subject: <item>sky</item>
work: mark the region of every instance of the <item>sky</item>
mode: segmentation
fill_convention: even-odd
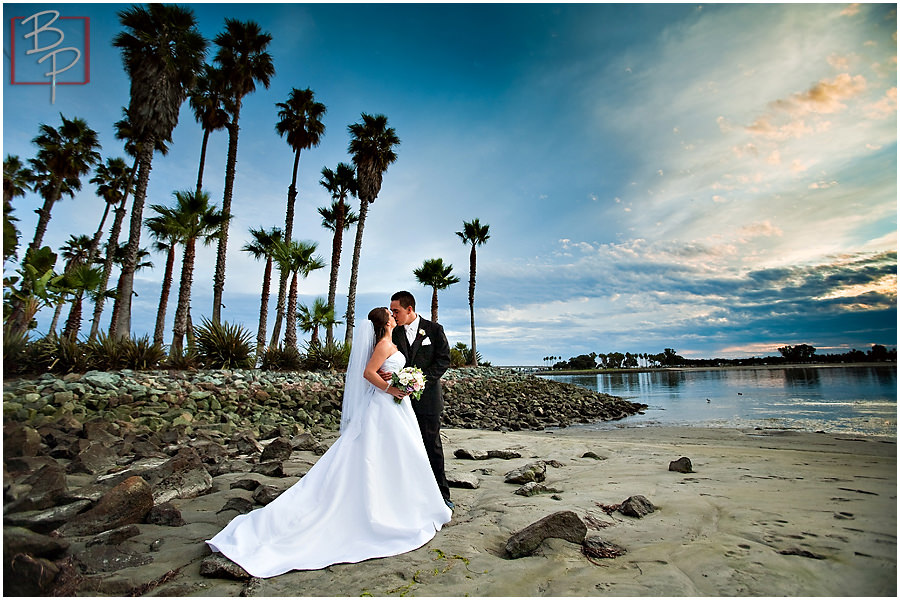
[[[386,115],[401,142],[366,222],[356,305],[356,322],[400,289],[415,293],[420,313],[429,317],[431,290],[417,283],[412,272],[428,258],[442,258],[462,281],[439,293],[439,318],[451,345],[470,342],[468,293],[469,249],[455,233],[474,218],[490,226],[490,239],[477,249],[475,324],[478,352],[493,365],[544,365],[546,357],[612,352],[657,353],[668,347],[690,358],[774,356],[781,345],[810,344],[823,354],[897,343],[897,65],[896,4],[277,4],[189,3],[204,37],[212,41],[227,19],[254,20],[270,35],[275,77],[243,101],[222,318],[256,332],[263,266],[241,250],[250,228],[283,226],[294,152],[275,131],[278,107],[294,88],[311,88],[327,109],[323,142],[301,154],[294,237],[318,242],[321,257],[330,259],[331,234],[323,228],[316,208],[330,204],[330,196],[319,183],[322,168],[350,161],[348,125],[361,121],[361,113]],[[129,80],[112,40],[121,28],[116,14],[129,4],[4,4],[3,153],[33,158],[39,123],[60,126],[60,115],[83,118],[100,136],[103,158],[125,155],[113,128],[129,98]],[[12,84],[11,70],[45,83],[21,28],[14,58],[10,20],[47,10],[89,19],[89,83],[49,86]],[[168,156],[155,156],[146,204],[173,204],[172,192],[195,187],[202,132],[185,102]],[[73,234],[93,233],[104,207],[85,177],[81,192],[57,203],[43,243],[57,249]],[[134,335],[152,334],[166,258],[154,253],[155,268],[136,275],[132,328]],[[199,249],[192,298],[194,323],[211,314],[215,246]],[[203,186],[221,207],[228,134],[219,131],[210,138]],[[14,202],[24,249],[32,240],[40,198],[31,194]],[[346,311],[354,230],[344,237],[336,314]],[[327,267],[300,282],[300,302],[328,296]],[[85,48],[83,29],[63,32],[72,47]],[[167,313],[166,342],[170,339],[178,292],[173,292]],[[86,58],[58,79],[83,77]],[[46,332],[51,314],[41,311],[38,332]]]

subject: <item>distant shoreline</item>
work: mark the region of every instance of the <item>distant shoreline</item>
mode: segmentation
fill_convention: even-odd
[[[709,371],[740,370],[806,369],[815,368],[870,367],[890,367],[897,368],[897,362],[860,362],[856,363],[795,363],[776,365],[743,365],[687,367],[634,368],[575,370],[542,370],[531,373],[536,376],[557,375],[585,375],[615,373],[668,372]]]

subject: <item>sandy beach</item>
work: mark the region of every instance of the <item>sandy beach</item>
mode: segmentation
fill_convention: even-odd
[[[269,478],[258,474],[236,473],[217,476],[213,493],[189,500],[175,501],[188,525],[177,528],[143,525],[135,544],[165,540],[153,563],[110,574],[97,593],[113,592],[117,581],[158,580],[150,595],[273,596],[658,596],[895,596],[897,591],[896,440],[791,431],[652,427],[586,432],[575,429],[534,432],[501,432],[453,429],[443,431],[448,475],[474,474],[479,480],[477,489],[453,489],[454,519],[425,546],[406,555],[333,566],[319,571],[293,572],[268,580],[237,581],[199,576],[199,563],[209,554],[199,541],[208,538],[237,514],[233,511],[218,512],[231,497],[251,497],[246,490],[229,489],[231,483],[249,476],[284,489],[318,458],[312,452],[296,451],[285,465],[286,478]],[[588,538],[598,537],[628,551],[619,557],[587,559],[580,544],[548,538],[533,555],[513,560],[504,555],[505,542],[514,533],[553,512],[572,510],[588,525]],[[546,461],[546,486],[560,491],[527,497],[516,495],[517,484],[504,483],[504,473],[537,460]],[[640,519],[609,510],[634,494],[645,496],[658,510]],[[457,448],[474,451],[515,450],[521,458],[474,460],[453,457]],[[693,474],[668,471],[669,462],[687,456],[693,463]],[[582,456],[591,451],[599,458]]]

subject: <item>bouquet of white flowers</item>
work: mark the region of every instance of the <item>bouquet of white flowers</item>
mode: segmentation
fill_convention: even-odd
[[[425,378],[421,369],[417,367],[405,367],[398,372],[392,373],[392,385],[404,391],[410,396],[417,400],[421,397],[423,391],[425,386]],[[397,403],[401,403],[402,399],[394,397]]]

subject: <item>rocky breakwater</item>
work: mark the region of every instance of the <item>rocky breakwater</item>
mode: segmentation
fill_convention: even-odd
[[[174,427],[188,434],[199,427],[229,435],[249,428],[256,436],[266,429],[281,425],[311,430],[338,430],[344,373],[276,372],[253,370],[189,371],[124,371],[58,375],[46,374],[37,379],[4,381],[3,408],[4,422],[15,421],[36,428],[70,417],[82,422],[95,419],[127,423],[130,430],[157,433]],[[623,418],[647,407],[576,386],[499,368],[481,367],[448,370],[443,379],[446,400],[443,427],[513,430],[539,429]]]
[[[531,375],[522,374],[506,369],[481,367],[476,369],[450,369],[443,379],[446,402],[442,423],[444,427],[504,430],[539,430],[548,427],[566,427],[575,423],[586,423],[621,419],[644,410],[647,406],[570,384],[552,381]]]

